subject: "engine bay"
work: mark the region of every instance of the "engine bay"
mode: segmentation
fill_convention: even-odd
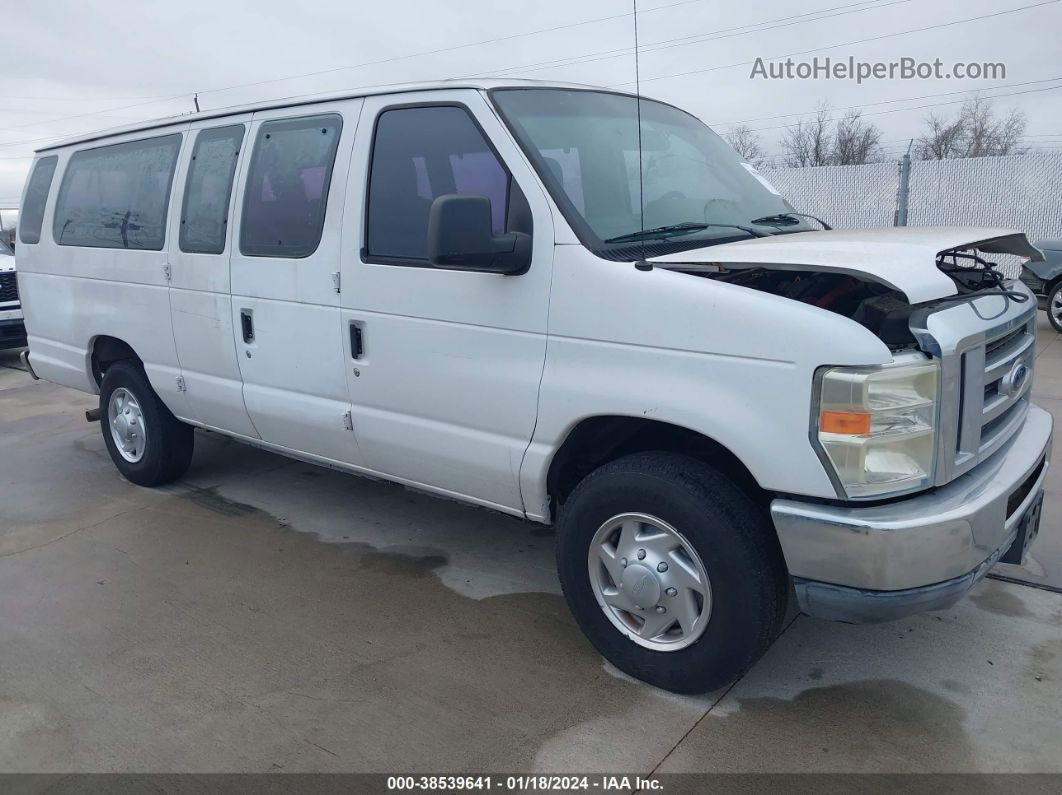
[[[721,269],[713,272],[701,270],[691,271],[697,275],[784,297],[843,315],[864,326],[894,350],[916,346],[916,341],[909,328],[909,318],[913,308],[903,294],[879,283],[866,281],[844,274],[802,271],[782,271],[763,268]]]
[[[881,283],[844,273],[750,267],[730,268],[717,264],[668,265],[670,269],[745,287],[808,304],[842,315],[864,326],[895,351],[918,346],[910,328],[910,317],[915,308],[903,293]],[[930,302],[929,306],[974,295],[999,294],[1016,301],[1026,301],[1024,293],[1009,288],[1003,275],[993,263],[968,250],[950,249],[937,254],[936,267],[956,284],[957,294]]]

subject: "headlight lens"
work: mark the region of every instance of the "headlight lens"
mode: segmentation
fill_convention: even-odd
[[[931,485],[935,460],[939,367],[935,361],[921,361],[912,364],[867,368],[838,367],[824,370],[821,374],[813,435],[849,498],[868,498],[913,490]]]

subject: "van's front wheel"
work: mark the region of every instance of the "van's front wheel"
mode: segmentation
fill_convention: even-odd
[[[761,512],[748,496],[723,475],[695,459],[667,453],[643,453],[622,458],[591,473],[565,501],[558,524],[558,568],[566,599],[579,625],[599,651],[620,670],[659,687],[682,693],[703,692],[727,685],[746,671],[766,650],[778,632],[786,608],[787,574],[777,540]]]
[[[155,393],[141,367],[136,362],[120,361],[109,366],[102,381],[100,393],[100,421],[105,444],[117,468],[129,481],[142,486],[158,486],[182,477],[190,464],[194,443],[193,428],[176,419]]]

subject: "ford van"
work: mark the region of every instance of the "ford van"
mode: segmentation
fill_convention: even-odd
[[[1037,533],[1052,434],[1052,417],[1030,401],[1037,305],[1022,282],[1003,278],[993,256],[1042,257],[1019,231],[949,227],[834,230],[803,214],[696,117],[665,102],[584,86],[484,80],[393,87],[196,113],[72,139],[38,151],[24,191],[17,246],[31,369],[37,377],[97,395],[103,440],[120,474],[137,485],[156,486],[182,477],[199,428],[306,461],[395,482],[555,527],[559,579],[574,618],[601,655],[630,675],[680,693],[725,686],[749,668],[776,637],[790,603],[809,615],[849,622],[880,621],[944,607],[959,599],[998,561],[1021,562]]]

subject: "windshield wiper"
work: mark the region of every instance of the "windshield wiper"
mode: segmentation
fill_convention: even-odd
[[[756,224],[773,225],[792,225],[800,223],[799,217],[810,218],[820,224],[824,230],[829,231],[833,229],[833,227],[821,219],[813,215],[799,212],[786,212],[754,219],[750,223]]]
[[[768,233],[745,226],[739,225],[718,223],[684,222],[626,234],[604,240],[608,244],[614,243],[633,242],[651,239],[663,239],[690,234],[713,227],[738,229],[754,237],[768,237]]]

